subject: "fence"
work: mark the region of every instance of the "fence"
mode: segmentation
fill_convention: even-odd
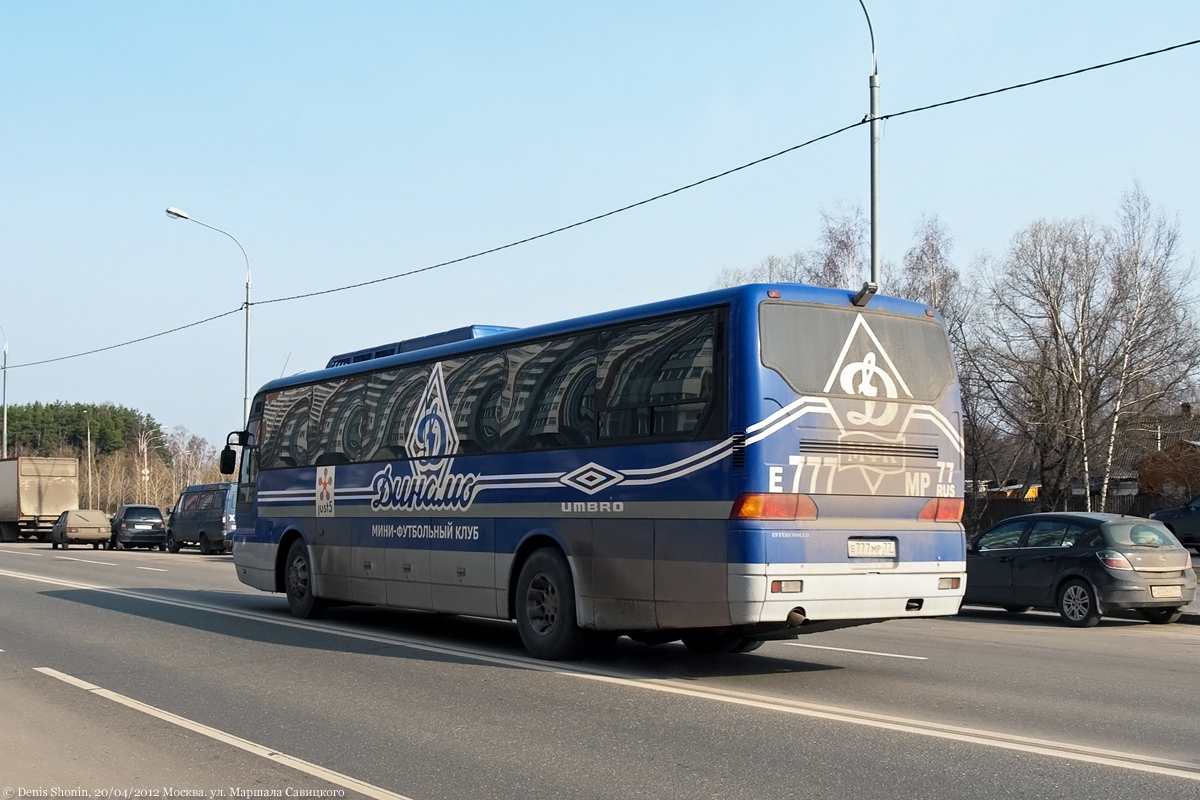
[[[1047,508],[1039,499],[990,499],[979,497],[967,497],[963,520],[968,537],[1000,521],[1015,516],[1043,511],[1069,511],[1082,512],[1087,511],[1087,499],[1082,496],[1070,496],[1062,500],[1053,508]],[[1157,494],[1108,496],[1104,512],[1146,517],[1155,511],[1179,507],[1187,498]],[[1093,497],[1092,511],[1100,511],[1098,497]]]

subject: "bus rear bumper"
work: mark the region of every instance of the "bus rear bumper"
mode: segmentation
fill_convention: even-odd
[[[788,624],[789,614],[797,610],[807,621],[796,632],[820,622],[947,616],[956,614],[961,604],[966,582],[965,562],[939,562],[904,565],[886,573],[861,571],[845,574],[846,565],[840,565],[841,575],[819,570],[818,565],[768,565],[765,575],[729,574],[730,621],[735,625]],[[786,592],[770,592],[773,581],[781,581]],[[954,582],[953,588],[938,588]]]

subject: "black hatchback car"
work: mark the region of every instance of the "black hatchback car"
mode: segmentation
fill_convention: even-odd
[[[137,547],[156,548],[166,551],[166,532],[162,513],[157,507],[149,505],[131,505],[123,505],[112,519],[109,549],[131,549]]]
[[[1068,625],[1079,627],[1095,626],[1102,614],[1111,609],[1136,609],[1148,622],[1164,624],[1180,618],[1182,608],[1193,601],[1197,587],[1189,553],[1160,522],[1137,517],[1090,513],[1049,512],[1006,519],[970,540],[967,547],[967,581],[964,604],[997,605],[1015,613],[1035,608],[1057,609]]]

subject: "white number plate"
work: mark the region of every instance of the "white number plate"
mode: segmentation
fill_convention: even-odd
[[[149,530],[152,526],[148,524],[136,524],[132,527],[136,530]]]
[[[896,554],[896,541],[888,539],[878,540],[848,540],[848,554],[850,558],[863,557],[895,558]]]
[[[1178,585],[1172,585],[1170,586],[1151,586],[1151,596],[1155,598],[1182,598],[1182,587]]]

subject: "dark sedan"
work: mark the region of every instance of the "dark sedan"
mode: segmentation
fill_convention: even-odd
[[[1068,625],[1085,628],[1096,624],[1103,613],[1113,609],[1135,609],[1148,621],[1161,624],[1173,622],[1180,618],[1182,608],[1193,601],[1197,585],[1189,553],[1162,523],[1148,519],[1110,514],[1050,512],[1021,516],[1002,521],[968,542],[965,604],[996,605],[1016,613],[1035,608],[1057,609]]]

